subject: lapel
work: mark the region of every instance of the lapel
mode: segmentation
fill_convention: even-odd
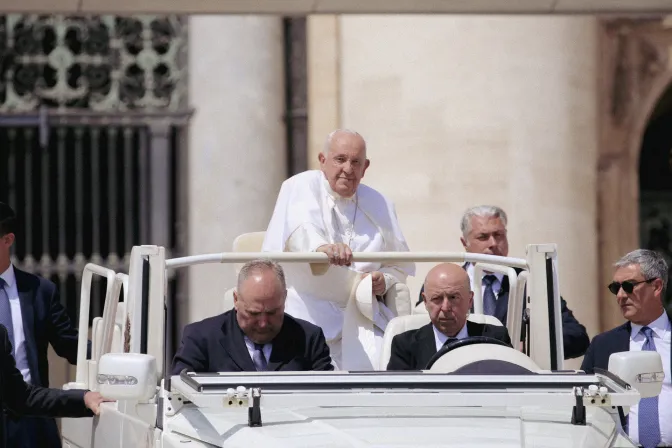
[[[273,340],[271,353],[267,368],[268,371],[277,371],[295,357],[291,351],[291,348],[296,348],[296,343],[291,339],[290,329],[287,316],[285,316],[281,330],[277,337]]]
[[[466,322],[468,335],[469,337],[486,336],[484,333],[486,328],[484,325],[474,322],[467,320]]]
[[[420,328],[416,334],[416,349],[417,357],[416,357],[418,368],[423,369],[427,364],[433,355],[437,353],[436,346],[432,324],[430,323]]]
[[[21,309],[22,320],[28,361],[32,380],[34,384],[42,384],[38,369],[36,341],[34,327],[35,312],[34,307],[35,298],[37,291],[35,282],[31,275],[20,270],[14,267],[16,283]]]
[[[630,350],[630,343],[631,323],[627,322],[621,326],[618,331],[617,336],[614,340],[615,349],[612,353],[624,352]]]
[[[230,310],[228,318],[222,326],[222,334],[220,338],[220,343],[231,359],[238,367],[242,371],[257,371],[247,349],[242,331],[238,325],[235,310]]]

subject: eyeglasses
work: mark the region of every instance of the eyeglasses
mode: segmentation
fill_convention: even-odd
[[[629,294],[633,292],[635,286],[642,283],[650,283],[657,278],[652,278],[650,279],[636,282],[634,281],[626,281],[621,283],[619,282],[613,282],[608,285],[608,288],[612,294],[617,295],[621,288],[622,287],[625,292]]]

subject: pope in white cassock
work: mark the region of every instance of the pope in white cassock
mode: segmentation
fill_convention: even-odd
[[[328,269],[299,263],[287,263],[283,265],[289,285],[285,311],[289,314],[320,326],[323,330],[336,368],[347,370],[370,370],[378,368],[378,359],[385,328],[390,319],[400,314],[411,314],[411,304],[405,284],[407,276],[415,274],[415,263],[384,263],[352,262],[352,252],[392,252],[409,250],[399,225],[393,204],[385,196],[360,182],[370,164],[366,156],[366,142],[357,132],[338,130],[329,135],[323,152],[319,154],[320,170],[312,170],[295,175],[283,183],[266,234],[262,250],[268,252],[325,252],[332,266]]]

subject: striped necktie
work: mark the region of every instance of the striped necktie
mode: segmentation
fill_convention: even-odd
[[[496,297],[492,286],[496,278],[494,275],[486,275],[483,277],[483,281],[486,285],[483,296],[483,313],[486,315],[494,316],[495,311],[496,307]]]
[[[658,408],[659,396],[640,399],[638,410],[638,420],[639,444],[645,448],[652,448],[657,446],[661,442],[661,437]],[[644,351],[656,351],[655,344],[653,338],[653,330],[645,326],[639,331],[646,337],[646,341],[642,349]]]
[[[267,371],[267,361],[264,354],[263,349],[264,345],[255,343],[254,346],[255,349],[253,355],[253,360],[255,367],[257,371]]]

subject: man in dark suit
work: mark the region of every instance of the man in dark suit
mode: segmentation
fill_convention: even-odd
[[[462,233],[461,242],[466,252],[508,257],[507,215],[501,208],[494,206],[477,206],[469,209],[464,213],[461,223],[461,229]],[[499,273],[485,273],[482,280],[484,314],[492,315],[506,326],[509,294],[509,282],[507,277]],[[561,312],[562,318],[564,355],[565,359],[577,358],[583,355],[587,349],[590,341],[584,326],[580,324],[568,307],[566,301],[561,298]],[[474,267],[470,262],[463,266],[473,281]],[[418,304],[423,301],[421,296]],[[518,274],[521,269],[515,269]]]
[[[660,446],[672,446],[672,357],[671,352],[672,316],[667,313],[663,305],[669,274],[669,269],[662,255],[653,251],[640,249],[627,254],[616,263],[612,282],[608,289],[615,294],[622,313],[627,322],[613,329],[595,336],[585,355],[581,368],[588,373],[593,373],[595,368],[607,369],[611,354],[620,352],[648,350],[655,351],[661,355],[665,377],[661,394],[657,397],[643,399],[636,405],[630,408],[627,428],[630,438],[645,448]]]
[[[442,263],[431,269],[425,280],[425,290],[422,295],[430,317],[431,323],[416,330],[410,330],[395,336],[392,341],[391,354],[387,370],[424,370],[429,360],[440,349],[451,342],[469,337],[482,336],[494,338],[511,345],[510,337],[505,327],[474,323],[466,320],[473,303],[473,294],[467,273],[457,265],[450,263]]]
[[[47,355],[48,345],[51,344],[57,354],[75,365],[77,361],[78,331],[72,324],[65,309],[61,304],[58,291],[53,282],[18,269],[11,265],[10,255],[17,229],[15,213],[8,205],[0,202],[0,323],[6,326],[13,348],[17,366],[27,383],[37,386],[49,387],[49,372]],[[48,419],[19,418],[11,413],[7,417],[7,433],[9,446],[20,448],[61,448],[61,442],[55,420]]]
[[[176,375],[184,369],[197,372],[280,371],[334,370],[324,335],[320,328],[308,322],[292,317],[284,313],[285,301],[287,293],[284,272],[279,265],[269,260],[257,260],[245,264],[239,273],[237,287],[234,293],[234,309],[217,316],[185,326],[181,344],[173,360],[172,373]]]
[[[101,402],[106,401],[98,392],[92,392],[84,390],[64,390],[52,389],[31,385],[25,382],[22,374],[17,368],[12,354],[13,350],[6,328],[0,324],[0,403],[4,409],[8,409],[17,414],[39,417],[88,417],[99,414],[99,407]],[[8,444],[6,438],[5,418],[0,419],[0,448],[7,446],[12,448],[16,445]]]

